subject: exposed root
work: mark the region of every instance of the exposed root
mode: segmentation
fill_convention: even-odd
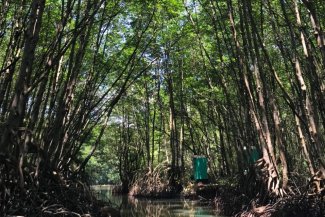
[[[169,172],[170,168],[165,166],[161,164],[162,165],[159,165],[152,171],[149,170],[148,172],[144,174],[142,173],[138,173],[135,178],[135,180],[132,185],[130,189],[129,194],[130,196],[153,197],[170,197],[178,193],[180,193],[181,189],[181,185],[177,186],[171,185],[169,177]]]
[[[22,190],[19,184],[19,176],[14,165],[17,165],[13,160],[1,158],[2,162],[4,162],[0,167],[0,189],[0,213],[6,216],[40,216],[44,217],[65,216],[81,216],[79,217],[89,216],[93,217],[100,216],[100,207],[111,204],[99,202],[92,193],[87,185],[80,181],[76,181],[74,178],[67,179],[65,175],[60,172],[45,170],[36,180],[33,173],[29,173],[27,169],[24,170],[24,189]]]
[[[284,188],[282,188],[280,181],[280,180],[275,169],[273,165],[269,164],[268,165],[262,157],[261,159],[257,160],[257,161],[254,166],[255,166],[255,171],[257,180],[259,180],[263,182],[269,194],[278,197],[283,197],[288,194],[287,193]]]
[[[234,216],[237,217],[271,217],[274,212],[276,211],[274,207],[274,204],[269,204],[262,206],[256,206],[255,201],[252,202],[252,207],[250,210],[241,212]]]
[[[303,217],[307,216],[320,217],[325,217],[325,198],[320,195],[315,196],[310,196],[306,197],[302,196],[293,196],[285,198],[279,199],[275,203],[263,205],[256,206],[254,201],[251,205],[249,209],[242,211],[235,215],[237,217],[279,217],[288,216]]]

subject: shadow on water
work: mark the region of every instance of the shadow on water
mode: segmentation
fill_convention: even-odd
[[[115,204],[118,209],[120,209],[121,215],[123,217],[210,217],[215,216],[221,217],[207,204],[200,203],[199,201],[186,200],[182,199],[157,199],[153,200],[145,199],[140,199],[123,195],[113,195],[110,186],[95,186],[94,189],[97,195],[98,199],[107,200]]]

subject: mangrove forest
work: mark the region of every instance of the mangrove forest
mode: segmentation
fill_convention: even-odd
[[[67,216],[90,217],[122,217],[121,207],[109,201],[98,198],[92,186],[107,185],[114,186],[114,193],[136,198],[156,199],[181,198],[192,201],[204,202],[217,212],[216,216],[261,217],[309,216],[325,217],[325,0],[52,0],[0,0],[0,217],[50,217]],[[160,216],[151,212],[143,216]]]

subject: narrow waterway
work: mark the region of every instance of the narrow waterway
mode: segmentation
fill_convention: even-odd
[[[95,186],[92,188],[96,191],[97,197],[103,200],[108,200],[112,202],[116,208],[120,210],[122,217],[213,217],[222,217],[216,213],[208,203],[203,203],[199,201],[188,200],[182,199],[157,199],[153,200],[145,199],[139,199],[132,197],[116,195],[113,195],[110,186]]]

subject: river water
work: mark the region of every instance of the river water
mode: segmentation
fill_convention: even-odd
[[[145,199],[139,199],[132,197],[117,195],[113,195],[110,186],[93,186],[98,198],[104,200],[108,200],[112,202],[116,208],[120,210],[122,217],[213,217],[222,217],[216,213],[208,203],[203,203],[199,201],[188,200],[182,199],[157,199],[153,200]]]

